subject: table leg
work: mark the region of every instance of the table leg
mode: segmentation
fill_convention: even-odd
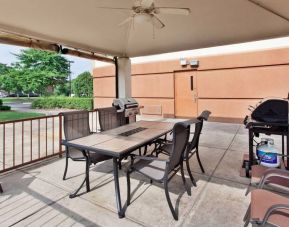
[[[115,186],[115,190],[116,202],[118,213],[119,218],[121,218],[125,217],[125,215],[121,205],[121,200],[119,184],[118,167],[118,163],[117,158],[114,157],[113,160],[113,170]]]

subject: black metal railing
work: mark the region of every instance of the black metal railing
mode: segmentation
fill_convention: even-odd
[[[61,144],[62,138],[64,138],[63,127],[63,118],[61,114],[54,115],[10,121],[0,122],[0,173],[1,173],[51,157],[56,156],[62,157],[62,155],[64,148]],[[90,128],[92,132],[100,132],[100,125],[98,121],[98,110],[89,111],[89,118]]]

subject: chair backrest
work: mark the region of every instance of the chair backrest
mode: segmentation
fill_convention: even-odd
[[[203,120],[201,121],[206,120],[207,121],[211,113],[210,111],[206,110],[205,110],[196,118],[199,120]]]
[[[114,107],[109,107],[105,108],[101,108],[97,109],[99,118],[100,130],[103,131],[109,130],[120,126],[125,124],[125,119],[123,113],[118,113],[116,108]]]
[[[63,128],[64,126],[64,131],[65,139],[69,141],[75,139],[89,135],[91,133],[89,125],[89,112],[84,110],[85,111],[75,111],[62,113],[64,119],[64,123]]]
[[[199,146],[199,141],[201,133],[203,126],[204,119],[206,121],[207,121],[211,112],[207,110],[204,110],[197,118],[198,121],[199,119],[199,122],[196,122],[195,125],[195,130],[194,135],[190,143],[189,142],[188,150],[191,151]]]
[[[180,162],[183,154],[185,150],[189,139],[190,131],[190,124],[189,124],[185,122],[179,122],[175,124],[173,130],[173,139],[172,144],[173,142],[173,147],[172,151],[170,155],[169,164],[169,171],[173,170]]]
[[[195,123],[195,128],[194,135],[192,139],[189,143],[188,147],[188,151],[191,151],[198,147],[200,135],[202,130],[203,125],[203,121],[200,121]]]

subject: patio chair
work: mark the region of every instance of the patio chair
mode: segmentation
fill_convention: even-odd
[[[135,172],[141,174],[150,179],[151,182],[154,181],[164,184],[165,193],[168,204],[172,214],[175,220],[178,220],[178,215],[173,207],[169,194],[168,187],[169,182],[177,172],[180,168],[183,182],[187,191],[188,195],[191,195],[190,189],[187,186],[184,174],[183,165],[183,155],[187,145],[189,137],[190,131],[190,125],[183,122],[179,122],[174,125],[173,132],[172,151],[171,151],[168,159],[166,160],[153,156],[140,156],[132,155],[131,164],[128,168],[127,173],[127,205],[130,206],[130,173]],[[139,160],[139,161],[134,163],[135,160]]]
[[[261,157],[259,161],[259,165],[253,165],[251,168],[251,181],[249,186],[246,192],[246,196],[249,192],[250,188],[250,186],[257,186],[264,175],[271,174],[277,172],[278,174],[280,169],[279,169],[267,167],[260,165],[260,164],[262,157]],[[272,176],[273,177],[270,177],[266,183],[267,184],[271,186],[276,187],[276,189],[283,188],[289,188],[289,181],[285,181],[280,179],[280,178]],[[288,170],[284,170],[283,172],[282,170],[282,174],[289,177],[289,172]],[[288,157],[288,155],[277,154],[280,156],[289,158]],[[281,168],[283,164],[283,161],[281,161]],[[282,167],[285,168],[285,165]]]
[[[93,133],[90,131],[89,122],[89,111],[75,111],[69,112],[61,113],[63,117],[64,121],[64,130],[65,140],[69,141],[86,136],[87,136]],[[86,152],[85,150],[81,150],[74,148],[70,148],[66,147],[66,161],[63,179],[65,181],[68,167],[68,160],[70,159],[74,161],[86,161],[85,175],[86,174],[87,191],[90,191],[89,184],[89,167],[92,163],[95,164],[99,162],[111,159],[111,157],[95,153],[96,152]],[[71,196],[71,197],[75,196],[81,187]]]
[[[195,123],[195,128],[194,135],[192,139],[187,148],[186,159],[186,163],[187,169],[191,179],[192,183],[194,183],[193,177],[191,173],[189,162],[189,159],[195,154],[196,154],[197,160],[202,173],[205,173],[205,171],[201,162],[199,154],[199,141],[203,126],[203,122],[208,120],[209,116],[210,116],[211,112],[207,110],[204,110],[197,118],[198,122]]]
[[[262,176],[258,189],[253,190],[251,193],[251,202],[245,215],[243,219],[245,223],[244,226],[248,226],[250,222],[253,226],[268,226],[266,225],[275,226],[288,226],[289,220],[289,198],[285,197],[263,189],[264,185],[269,181],[273,179],[277,179],[281,182],[289,181],[289,177],[285,171],[285,170],[272,169],[266,172],[266,174]]]
[[[125,119],[123,113],[118,113],[116,108],[114,107],[108,107],[106,108],[98,108],[97,110],[99,118],[100,130],[100,131],[104,131],[108,130],[121,126],[125,124]]]
[[[100,131],[105,131],[119,127],[126,124],[126,121],[122,111],[119,113],[115,107],[106,107],[104,108],[99,108],[97,109],[99,120],[100,127]],[[121,168],[121,158],[118,162],[119,168],[120,170]]]
[[[195,128],[194,135],[191,141],[190,141],[188,145],[185,153],[184,160],[186,163],[187,170],[191,180],[194,186],[196,186],[196,183],[193,176],[192,175],[190,167],[189,160],[194,154],[196,154],[197,160],[199,165],[202,172],[205,173],[205,171],[202,164],[200,159],[198,145],[199,147],[199,141],[203,125],[204,120],[208,121],[209,116],[212,112],[205,110],[197,117],[197,121],[193,119],[187,121],[188,123],[195,124]],[[158,156],[159,153],[163,153],[168,155],[170,150],[171,150],[172,143],[169,141],[158,147],[156,152]]]

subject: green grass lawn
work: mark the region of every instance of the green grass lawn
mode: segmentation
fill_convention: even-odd
[[[18,103],[31,102],[36,99],[38,99],[38,97],[30,97],[32,98],[24,97],[5,97],[7,98],[0,98],[1,99],[2,99],[3,103]]]
[[[31,118],[36,117],[45,116],[45,114],[29,112],[25,112],[9,111],[0,111],[0,122],[6,121],[10,121],[22,119]]]

